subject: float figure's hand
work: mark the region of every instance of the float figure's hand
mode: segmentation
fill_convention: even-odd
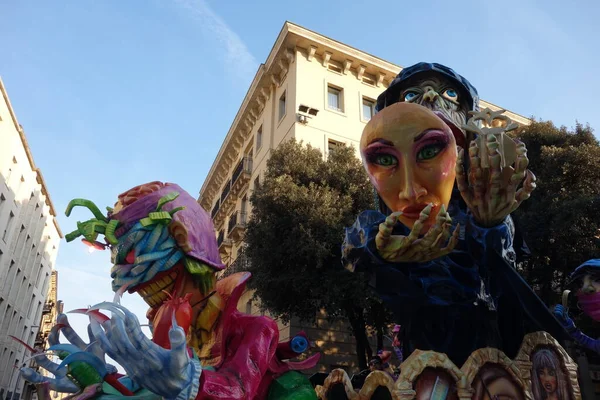
[[[567,310],[564,306],[559,304],[554,307],[553,312],[554,315],[566,330],[570,333],[574,332],[576,330],[576,326],[574,322],[570,317]]]
[[[430,216],[432,206],[430,203],[421,213],[419,219],[415,222],[411,231],[408,236],[398,235],[392,235],[393,229],[402,213],[398,212],[392,213],[379,227],[379,231],[376,237],[376,245],[379,255],[385,260],[391,262],[426,262],[443,256],[451,252],[458,242],[459,226],[451,234],[451,219],[443,205],[436,218],[435,224],[427,231],[423,237],[419,237],[424,224]]]
[[[39,384],[48,383],[51,390],[61,393],[76,393],[81,391],[81,388],[64,375],[57,371],[59,366],[58,364],[52,362],[46,358],[47,361],[42,368],[55,375],[55,378],[44,376],[31,368],[21,368],[20,372],[23,379],[32,384]],[[38,356],[42,358],[46,356]],[[37,363],[41,366],[42,363]]]
[[[515,166],[514,171],[505,170],[501,167],[502,157],[499,150],[500,146],[497,138],[493,135],[487,135],[480,140],[486,147],[486,152],[480,152],[479,141],[475,140],[471,142],[469,150],[470,166],[467,174],[464,168],[464,149],[460,149],[456,166],[456,178],[458,187],[464,200],[471,211],[476,222],[485,228],[495,226],[502,222],[507,216],[518,208],[522,202],[529,198],[536,186],[534,173],[527,169],[529,161],[527,157],[527,151],[524,143],[517,141]],[[483,164],[480,155],[486,153],[488,162]],[[481,167],[489,164],[489,168]],[[522,181],[523,185],[519,188]]]
[[[113,374],[117,372],[116,367],[106,363],[103,352],[88,329],[89,339],[89,344],[84,341],[70,326],[67,316],[60,313],[57,318],[57,322],[53,327],[48,337],[49,351],[58,353],[63,360],[62,366],[49,359],[42,351],[31,348],[21,341],[32,353],[32,358],[39,367],[54,375],[54,378],[45,376],[30,368],[21,368],[21,374],[25,380],[35,384],[49,384],[50,388],[56,392],[79,393],[83,395],[87,387],[96,391],[106,374]],[[69,343],[63,344],[59,342],[60,332],[66,337]],[[78,359],[73,361],[74,357]]]
[[[154,343],[144,334],[136,316],[120,304],[105,302],[92,307],[91,310],[105,309],[112,313],[111,319],[101,324],[91,318],[92,332],[107,355],[119,363],[125,370],[128,376],[138,385],[168,399],[186,400],[195,398],[198,391],[201,371],[200,363],[195,359],[190,358],[186,344],[186,336],[184,330],[178,326],[174,318],[169,335],[171,350],[165,349]]]

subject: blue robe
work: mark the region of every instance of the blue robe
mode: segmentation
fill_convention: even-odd
[[[513,247],[514,225],[510,216],[494,228],[480,228],[469,214],[462,211],[457,202],[453,201],[448,208],[454,224],[460,223],[461,230],[458,244],[452,252],[446,256],[425,263],[393,263],[382,260],[376,249],[375,240],[380,222],[384,222],[386,215],[377,211],[366,211],[360,214],[352,227],[346,229],[342,252],[344,265],[351,270],[365,271],[372,286],[404,329],[405,354],[409,354],[415,349],[436,351],[447,354],[456,365],[462,365],[473,351],[486,347],[500,348],[510,357],[515,356],[526,333],[544,329],[558,340],[563,340],[566,334],[563,328],[515,270],[516,254]],[[392,234],[409,235],[409,229],[398,223]]]

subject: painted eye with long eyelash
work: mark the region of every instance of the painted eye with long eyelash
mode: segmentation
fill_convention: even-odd
[[[441,144],[433,144],[423,147],[417,154],[417,161],[424,161],[432,159],[436,157],[445,147],[445,145]]]
[[[394,156],[386,154],[379,154],[374,157],[374,163],[380,165],[384,167],[389,167],[393,166],[397,164],[397,160]]]
[[[383,153],[374,153],[367,155],[367,159],[369,163],[377,165],[381,167],[388,168],[396,166],[399,163],[396,157],[392,155]]]

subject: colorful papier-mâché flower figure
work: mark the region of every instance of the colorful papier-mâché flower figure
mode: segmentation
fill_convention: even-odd
[[[96,397],[132,394],[146,398],[161,397],[180,400],[203,399],[316,399],[316,393],[307,378],[295,371],[313,367],[319,359],[318,354],[299,362],[289,362],[309,349],[308,338],[302,332],[287,342],[279,343],[279,331],[276,323],[268,317],[248,315],[237,311],[237,303],[251,274],[243,271],[217,280],[216,273],[224,268],[219,256],[217,243],[211,218],[195,199],[174,183],[151,182],[134,188],[120,195],[116,204],[105,217],[89,200],[75,200],[68,206],[67,215],[75,205],[85,206],[93,212],[95,218],[78,224],[78,230],[66,236],[69,241],[83,235],[85,242],[99,248],[110,248],[113,266],[111,273],[113,290],[117,293],[113,302],[106,302],[76,312],[89,314],[90,320],[90,346],[70,329],[65,316],[60,316],[60,329],[71,343],[69,348],[79,356],[68,355],[61,365],[39,363],[42,367],[55,374],[55,379],[42,377],[29,370],[23,373],[26,379],[35,383],[49,382],[54,390],[80,393],[87,385],[69,372],[73,370],[75,362],[89,362],[90,349],[95,349],[93,366],[103,369],[105,353],[123,367],[127,376],[117,376],[113,385],[108,385],[102,374],[90,383],[101,387],[91,395]],[[147,314],[152,331],[152,340],[146,337],[136,316],[117,302],[124,291],[139,293],[150,307]],[[112,318],[105,317],[99,310],[109,310]],[[105,244],[97,240],[99,234],[105,235]],[[126,387],[121,393],[112,386]]]

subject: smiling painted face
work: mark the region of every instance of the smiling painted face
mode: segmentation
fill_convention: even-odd
[[[390,210],[403,212],[399,219],[406,227],[412,227],[421,212],[429,203],[433,203],[434,207],[424,228],[428,229],[433,223],[442,205],[448,206],[454,184],[457,155],[456,141],[452,131],[448,125],[433,112],[419,105],[403,102],[390,105],[374,116],[366,126],[361,137],[360,148],[364,164],[371,181],[381,198]]]

